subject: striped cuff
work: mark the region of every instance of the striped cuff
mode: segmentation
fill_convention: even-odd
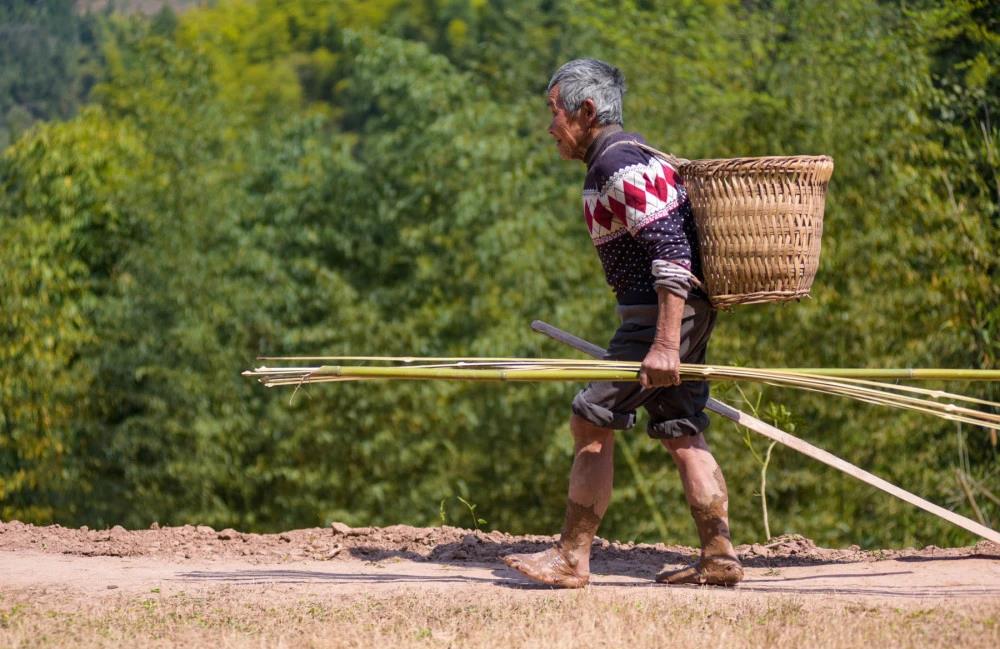
[[[664,260],[653,260],[651,271],[654,278],[654,286],[658,288],[663,287],[670,293],[686,300],[691,289],[696,286],[700,286],[700,282],[694,274],[688,269],[676,262]]]

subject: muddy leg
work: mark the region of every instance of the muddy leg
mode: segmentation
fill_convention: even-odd
[[[702,434],[692,437],[664,440],[664,445],[668,448],[677,464],[687,500],[698,532],[702,548],[701,557],[698,562],[679,570],[671,571],[665,570],[657,575],[657,581],[672,583],[688,583],[726,585],[733,585],[742,579],[743,573],[731,541],[728,520],[728,492],[722,471],[712,455]]]
[[[591,544],[610,501],[613,479],[614,434],[612,430],[598,427],[573,414],[571,421],[575,454],[570,476],[568,496],[563,528],[559,541],[554,548],[539,553],[509,555],[503,558],[506,564],[529,577],[546,584],[570,588],[583,587],[589,580],[589,565]]]

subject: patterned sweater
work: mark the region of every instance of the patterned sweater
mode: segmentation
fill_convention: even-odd
[[[653,273],[655,259],[659,267],[670,267],[699,281],[703,279],[700,264],[697,235],[690,203],[685,189],[674,167],[637,146],[629,144],[612,144],[634,140],[646,143],[638,134],[625,132],[617,127],[608,127],[589,147],[585,159],[588,168],[583,187],[584,216],[608,282],[614,291],[619,304],[657,304],[655,285],[659,283]],[[683,282],[685,289],[691,289],[695,282]],[[670,291],[686,296],[687,290]]]

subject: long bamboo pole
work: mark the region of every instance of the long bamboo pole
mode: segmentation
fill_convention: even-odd
[[[802,374],[833,378],[877,380],[1000,381],[1000,370],[977,369],[921,368],[768,368],[776,372]],[[481,364],[496,365],[504,363],[515,364],[529,362],[533,364],[588,365],[593,361],[577,359],[539,359],[480,357],[461,357],[367,356],[258,356],[258,360],[300,361],[304,360],[319,361],[373,361],[405,364],[438,362],[443,363],[457,363],[467,366]],[[634,365],[638,369],[638,363],[621,362],[616,364],[624,368]],[[692,371],[699,368],[712,366],[703,366],[691,365]]]
[[[259,377],[267,386],[298,385],[325,380],[370,380],[375,379],[420,380],[425,379],[463,381],[634,381],[638,379],[638,362],[597,361],[591,366],[561,362],[549,366],[546,361],[523,359],[518,362],[488,362],[463,365],[349,366],[328,365],[315,368],[260,368],[243,374]],[[959,422],[1000,430],[1000,415],[946,403],[899,394],[866,386],[853,379],[838,379],[778,370],[683,364],[679,372],[684,380],[748,380],[847,397],[876,404],[905,408]],[[957,399],[961,396],[937,391],[933,395]]]
[[[772,440],[782,444],[902,500],[992,542],[1000,544],[1000,532],[937,505],[890,483],[824,450],[713,398],[709,398],[706,408]],[[604,349],[546,323],[537,320],[532,323],[532,328],[589,355],[601,358],[604,354]]]
[[[467,368],[444,367],[440,368],[408,367],[336,366],[326,366],[318,367],[312,374],[316,376],[345,376],[361,378],[404,379],[425,379],[471,381],[584,381],[635,381],[638,372],[630,370],[600,369],[519,369]],[[688,378],[697,378],[689,375]]]
[[[545,361],[530,362],[520,359],[521,364],[511,363],[509,367],[495,367],[501,363],[469,363],[465,365],[428,366],[376,366],[324,365],[312,370],[314,376],[351,376],[361,378],[399,378],[457,380],[515,381],[564,381],[568,380],[591,381],[625,381],[637,379],[639,363],[624,363],[598,367],[584,365],[576,367],[564,360],[552,362],[553,367],[545,367]],[[977,376],[977,380],[1000,380],[1000,371],[982,370],[926,370],[921,374],[915,374],[921,370],[901,370],[895,375],[891,369],[880,373],[876,370],[825,369],[819,368],[795,369],[770,368],[766,370],[734,367],[681,364],[681,376],[689,380],[704,380],[719,377],[751,376],[756,377],[769,376],[777,380],[784,378],[842,378],[880,376],[884,379],[905,378],[926,380],[967,379]]]
[[[850,368],[771,368],[777,371],[792,373],[801,373],[834,378],[847,378],[877,380],[922,380],[959,381],[1000,381],[1000,370],[931,368],[894,369]]]

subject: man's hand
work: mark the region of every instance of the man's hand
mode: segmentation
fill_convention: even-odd
[[[642,387],[647,388],[679,385],[681,383],[679,351],[674,348],[667,347],[662,345],[654,344],[651,348],[642,362],[639,377]]]

